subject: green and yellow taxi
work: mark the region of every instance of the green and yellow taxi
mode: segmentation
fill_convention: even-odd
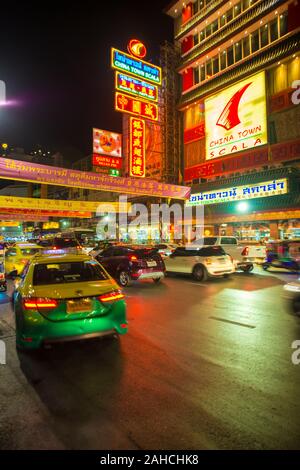
[[[38,245],[32,243],[22,242],[18,242],[13,246],[8,248],[5,253],[5,270],[8,275],[13,272],[17,272],[14,274],[19,274],[23,271],[24,267],[37,253],[41,252],[42,248]]]
[[[81,254],[46,255],[42,254],[35,256],[24,269],[20,277],[16,279],[13,301],[16,323],[16,344],[18,349],[37,349],[48,343],[62,342],[71,340],[91,338],[99,336],[112,336],[125,334],[128,328],[126,316],[126,306],[123,294],[120,290],[118,285],[98,262],[87,255]]]

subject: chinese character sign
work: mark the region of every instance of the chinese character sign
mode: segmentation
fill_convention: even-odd
[[[142,101],[129,96],[122,93],[116,92],[115,97],[115,110],[124,113],[135,114],[143,118],[148,119],[154,121],[158,121],[158,107],[155,103],[151,103],[146,101]]]
[[[158,87],[145,81],[141,80],[119,72],[116,72],[116,89],[122,92],[122,91],[133,95],[139,98],[149,99],[151,101],[158,101]]]
[[[130,176],[139,177],[145,177],[145,121],[138,118],[130,117],[130,154],[129,158],[130,162],[130,166],[129,170],[130,172]]]

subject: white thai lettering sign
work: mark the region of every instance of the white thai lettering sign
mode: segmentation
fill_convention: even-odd
[[[280,195],[288,193],[288,180],[285,178],[265,182],[248,185],[234,187],[212,191],[198,193],[190,195],[190,199],[185,205],[191,206],[222,203],[243,200]]]

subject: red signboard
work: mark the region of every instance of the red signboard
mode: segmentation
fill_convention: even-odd
[[[132,97],[122,93],[116,92],[115,97],[115,110],[121,112],[138,115],[139,117],[147,119],[154,121],[158,121],[158,106],[154,103],[152,103],[138,99]]]
[[[122,158],[113,157],[100,155],[95,155],[94,153],[93,157],[93,161],[92,159],[93,166],[98,166],[110,168],[121,169],[122,167]]]
[[[271,150],[272,158],[273,161],[280,161],[293,160],[300,157],[300,139],[291,142],[276,144],[271,146]]]
[[[203,122],[197,126],[193,128],[185,130],[184,133],[184,143],[186,144],[195,141],[199,140],[205,137],[205,123]]]
[[[116,78],[116,89],[119,91],[131,94],[138,98],[144,99],[152,101],[158,101],[158,87],[155,85],[139,79],[117,71],[115,76]]]
[[[242,153],[233,157],[215,160],[215,161],[198,165],[185,169],[184,178],[185,183],[194,179],[213,177],[228,173],[234,172],[239,170],[257,166],[268,162],[268,148],[267,146],[262,149],[247,153]]]
[[[130,153],[129,157],[130,163],[129,167],[130,176],[139,177],[145,177],[146,172],[145,163],[145,121],[138,118],[130,117]]]

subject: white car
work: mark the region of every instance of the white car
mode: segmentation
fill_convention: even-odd
[[[172,254],[178,246],[179,245],[167,243],[162,243],[155,246],[155,247],[158,251],[158,252],[163,258]]]
[[[200,282],[206,280],[210,277],[214,277],[227,276],[235,272],[235,268],[233,260],[231,256],[226,254],[222,247],[218,246],[205,246],[196,249],[189,247],[179,247],[168,257],[164,259],[167,273],[175,273],[188,274],[192,275],[194,279]]]
[[[285,297],[289,299],[291,301],[292,309],[295,314],[300,315],[300,279],[291,282],[284,285]]]

